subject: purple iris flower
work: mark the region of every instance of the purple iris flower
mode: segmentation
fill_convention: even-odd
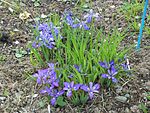
[[[82,21],[82,22],[75,24],[72,25],[73,28],[82,28],[82,26],[85,30],[89,30],[90,29],[85,22]]]
[[[47,84],[48,83],[54,86],[54,87],[58,87],[59,85],[59,80],[60,76],[58,79],[55,71],[55,67],[54,63],[48,63],[49,69],[50,78],[47,80]]]
[[[81,26],[80,23],[76,23],[78,24],[74,24],[73,23],[72,28],[79,28]]]
[[[53,29],[56,36],[58,39],[59,32],[58,28],[54,26],[52,22],[50,22],[50,29],[52,30]],[[61,37],[61,36],[60,35],[60,37]]]
[[[34,77],[37,77],[37,83],[39,84],[43,84],[41,83],[46,84],[47,83],[55,87],[58,87],[59,85],[59,79],[57,79],[57,76],[54,68],[54,64],[52,63],[48,63],[49,67],[49,68],[41,70],[38,70],[38,73],[33,74]]]
[[[41,43],[37,43],[35,40],[32,44],[33,49],[34,48],[37,48],[41,46],[42,44]]]
[[[88,14],[83,17],[86,18],[86,23],[91,23],[92,19],[92,18],[96,18],[96,20],[99,20],[100,18],[99,13],[94,13],[92,9],[91,9]]]
[[[57,38],[59,34],[59,33],[58,29],[55,27],[54,26],[54,31]]]
[[[46,85],[45,89],[41,90],[40,93],[43,94],[48,93],[48,96],[49,94],[52,98],[51,99],[51,104],[54,106],[58,97],[64,94],[64,90],[61,90],[59,91],[55,89],[52,89],[55,87],[50,87],[49,89]]]
[[[42,42],[46,47],[50,49],[54,48],[55,44],[54,40],[54,36],[52,36],[55,35],[58,39],[59,33],[59,29],[58,31],[57,27],[54,26],[52,22],[51,21],[50,25],[46,24],[47,23],[39,24],[38,29],[40,32],[40,37],[39,35],[38,39],[35,40],[41,41],[42,41]],[[54,34],[52,32],[52,30],[54,30]],[[61,34],[60,37],[61,38],[62,38]]]
[[[123,66],[124,71],[127,71],[128,69],[128,65],[125,63],[121,64],[122,68]]]
[[[54,87],[53,86],[51,87],[47,87],[47,85],[44,89],[40,90],[41,95],[42,94],[46,94],[45,93],[51,94],[52,91]]]
[[[69,13],[66,17],[66,20],[69,25],[72,26],[74,22],[71,15]]]
[[[100,85],[98,84],[93,85],[93,83],[91,81],[89,84],[89,88],[87,85],[82,85],[81,88],[83,90],[86,92],[88,92],[90,99],[92,99],[94,95],[94,93],[98,93],[99,91],[98,90],[100,89]]]
[[[112,80],[112,82],[117,83],[115,82],[119,82],[118,81],[114,76],[118,73],[117,70],[116,70],[114,65],[112,65],[108,70],[108,74],[104,74],[100,75],[104,78],[107,78]]]
[[[50,84],[52,85],[50,86],[58,87],[59,85],[59,79],[57,79],[57,76],[55,71],[53,70],[49,72],[50,74],[50,76],[48,80],[47,78],[47,83]]]
[[[56,90],[54,90],[49,94],[52,98],[51,99],[51,104],[54,106],[58,97],[64,94],[64,90],[61,90],[59,91],[55,89]]]
[[[48,63],[48,67],[49,65],[50,70],[54,70],[55,68],[55,64],[53,63]]]
[[[74,84],[74,81],[73,81],[69,83],[68,82],[64,82],[64,86],[63,90],[66,90],[67,92],[67,97],[71,97],[72,96],[72,92],[73,90],[77,91],[80,87],[82,85],[78,84]]]
[[[48,74],[49,70],[48,69],[44,69],[42,70],[38,70],[38,73],[33,74],[34,77],[37,77],[37,83],[39,84],[43,84],[41,83],[45,84],[47,80],[47,77],[50,75]]]
[[[123,67],[124,71],[126,71],[130,70],[130,66],[129,59],[125,58],[127,57],[125,55],[124,60],[126,60],[126,62],[120,65]]]
[[[52,33],[47,32],[43,33],[45,32],[40,32],[40,38],[41,38],[43,43],[46,47],[50,49],[54,48],[55,42],[54,43],[54,38],[52,34]]]
[[[90,29],[87,25],[86,23],[90,23],[91,20],[90,19],[91,17],[88,18],[88,20],[79,22],[79,23],[74,24],[74,20],[72,19],[72,15],[68,14],[66,17],[66,21],[68,24],[69,25],[73,28],[82,28],[82,26],[85,30],[89,30]]]
[[[75,28],[82,28],[82,26],[85,30],[89,30],[90,29],[85,22],[79,22],[81,23],[73,24],[72,27]]]
[[[67,77],[72,78],[73,78],[73,74],[71,74]]]
[[[81,22],[80,27],[82,27],[86,30],[90,30],[90,29],[85,22]]]
[[[75,65],[74,64],[74,68],[79,72],[81,72],[81,66]]]
[[[109,69],[113,64],[114,66],[114,60],[113,60],[109,62],[109,65],[106,61],[104,62],[99,62],[100,66],[104,68]]]
[[[48,24],[44,23],[43,24],[39,24],[38,29],[40,31],[45,32],[43,33],[48,32],[50,31],[49,25],[48,27]]]
[[[90,14],[89,15],[86,20],[85,22],[87,23],[91,23],[92,19],[92,16],[94,15]]]

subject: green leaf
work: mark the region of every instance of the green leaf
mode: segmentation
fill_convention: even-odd
[[[145,113],[148,113],[147,107],[142,103],[140,104],[139,105],[138,107]]]
[[[66,105],[66,102],[62,101],[65,99],[61,96],[60,95],[57,99],[56,104],[62,107]]]
[[[149,101],[150,99],[150,92],[147,92],[147,95],[146,97]]]
[[[9,91],[6,87],[3,92],[3,96],[9,96]]]
[[[20,53],[24,55],[28,54],[26,53],[28,52],[24,50],[20,50]]]
[[[78,96],[76,96],[76,97],[72,99],[72,103],[75,105],[79,105],[80,104],[80,100]]]
[[[0,61],[2,61],[6,60],[6,56],[2,54],[0,54]]]
[[[21,58],[23,55],[19,53],[15,53],[15,55],[17,58]]]
[[[41,5],[37,2],[35,2],[34,5],[35,6],[37,7]]]
[[[150,95],[146,97],[148,98],[147,99],[150,101]]]
[[[86,94],[85,96],[81,96],[80,99],[81,103],[84,104],[87,102],[88,98],[88,96]]]
[[[40,102],[39,100],[39,104],[40,108],[42,108],[46,105],[46,101],[45,103],[42,99]]]

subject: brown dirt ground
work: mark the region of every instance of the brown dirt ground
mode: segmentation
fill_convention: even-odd
[[[10,6],[3,4],[0,5],[0,31],[5,32],[12,35],[8,38],[13,44],[4,43],[0,42],[0,55],[4,57],[4,59],[0,60],[0,113],[48,113],[47,107],[48,103],[46,101],[42,108],[41,106],[43,97],[37,96],[36,85],[33,81],[27,74],[33,73],[35,69],[30,63],[29,55],[28,54],[21,58],[16,58],[14,49],[22,47],[27,51],[27,44],[33,37],[29,27],[33,23],[32,18],[42,14],[43,12],[46,16],[50,12],[58,12],[62,13],[66,8],[69,9],[74,5],[66,4],[59,2],[54,1],[50,3],[42,3],[39,9],[34,7],[33,8],[33,4],[28,2],[22,6],[22,10],[26,10],[32,14],[29,20],[23,21],[19,19],[19,13],[22,11],[17,11],[15,14],[11,13],[8,9]],[[82,106],[74,107],[69,104],[64,108],[51,108],[52,113],[70,113],[68,112],[75,113],[143,113],[138,107],[139,103],[143,103],[149,108],[150,113],[150,102],[146,98],[146,92],[150,92],[150,48],[144,48],[150,46],[150,36],[145,34],[144,33],[142,41],[141,50],[138,52],[132,52],[130,59],[129,57],[131,68],[134,69],[133,77],[128,78],[127,80],[122,79],[120,83],[113,89],[109,91],[104,91],[99,95],[97,97],[93,102],[90,102],[81,109]],[[116,9],[122,6],[123,0],[114,0],[116,1],[108,0],[104,1],[100,0],[100,1],[93,2],[94,6],[93,9],[101,14],[101,20],[97,23],[103,27],[107,31],[111,30],[112,26],[118,26],[121,28],[128,26],[124,19],[120,14],[116,13]],[[138,35],[137,32],[134,36],[128,37],[122,42],[123,46],[133,44],[136,39]],[[127,101],[123,103],[116,101],[115,96],[123,96],[127,95]],[[116,14],[115,18],[111,18],[113,14]],[[19,44],[15,44],[14,41],[19,41]],[[115,5],[115,8],[110,7]]]

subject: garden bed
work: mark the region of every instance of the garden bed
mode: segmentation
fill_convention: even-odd
[[[59,15],[63,13],[65,9],[72,9],[76,15],[83,17],[86,13],[85,14],[82,12],[89,10],[91,6],[86,4],[80,10],[80,6],[74,7],[74,4],[55,1],[48,3],[41,3],[37,8],[32,2],[22,3],[16,6],[22,7],[22,10],[18,10],[8,4],[0,2],[0,16],[1,20],[0,25],[0,31],[5,33],[9,35],[9,39],[5,42],[0,42],[0,101],[0,113],[47,113],[48,111],[49,102],[47,102],[45,97],[41,96],[38,92],[38,88],[36,83],[31,76],[39,67],[33,67],[30,62],[30,57],[28,47],[28,42],[32,41],[33,35],[30,28],[34,23],[33,18],[40,17],[38,16],[43,15],[42,18],[48,18],[49,12],[59,12]],[[150,112],[150,100],[147,99],[148,93],[150,90],[150,44],[150,34],[144,31],[141,48],[139,52],[132,50],[129,57],[130,67],[134,70],[131,77],[122,78],[119,83],[112,88],[105,89],[95,96],[94,100],[90,101],[85,105],[75,106],[69,103],[64,107],[54,107],[50,106],[52,113],[62,112],[65,113],[73,112],[71,113],[137,113],[141,113],[146,109],[147,113]],[[124,5],[124,1],[119,0],[117,1],[106,0],[105,2],[100,1],[92,2],[93,6],[93,10],[99,14],[99,18],[96,22],[97,27],[102,27],[106,33],[110,32],[115,25],[121,31],[130,24],[126,20],[124,15],[117,10]],[[138,31],[136,31],[132,28],[129,27],[129,34],[125,38],[119,48],[128,47],[132,44],[136,43],[138,35]],[[22,20],[18,17],[21,12],[26,11],[31,14],[29,18]],[[150,21],[147,19],[146,24],[147,28],[150,24]],[[26,52],[19,53],[19,57],[17,53],[18,50],[22,51],[25,50]],[[138,22],[140,24],[140,18]],[[22,47],[22,50],[19,49]]]

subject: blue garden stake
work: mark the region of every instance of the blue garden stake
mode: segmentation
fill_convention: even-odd
[[[142,36],[142,34],[144,26],[146,14],[148,5],[148,1],[150,0],[146,0],[145,3],[143,13],[141,24],[139,33],[137,46],[136,49],[138,50],[140,47]]]

